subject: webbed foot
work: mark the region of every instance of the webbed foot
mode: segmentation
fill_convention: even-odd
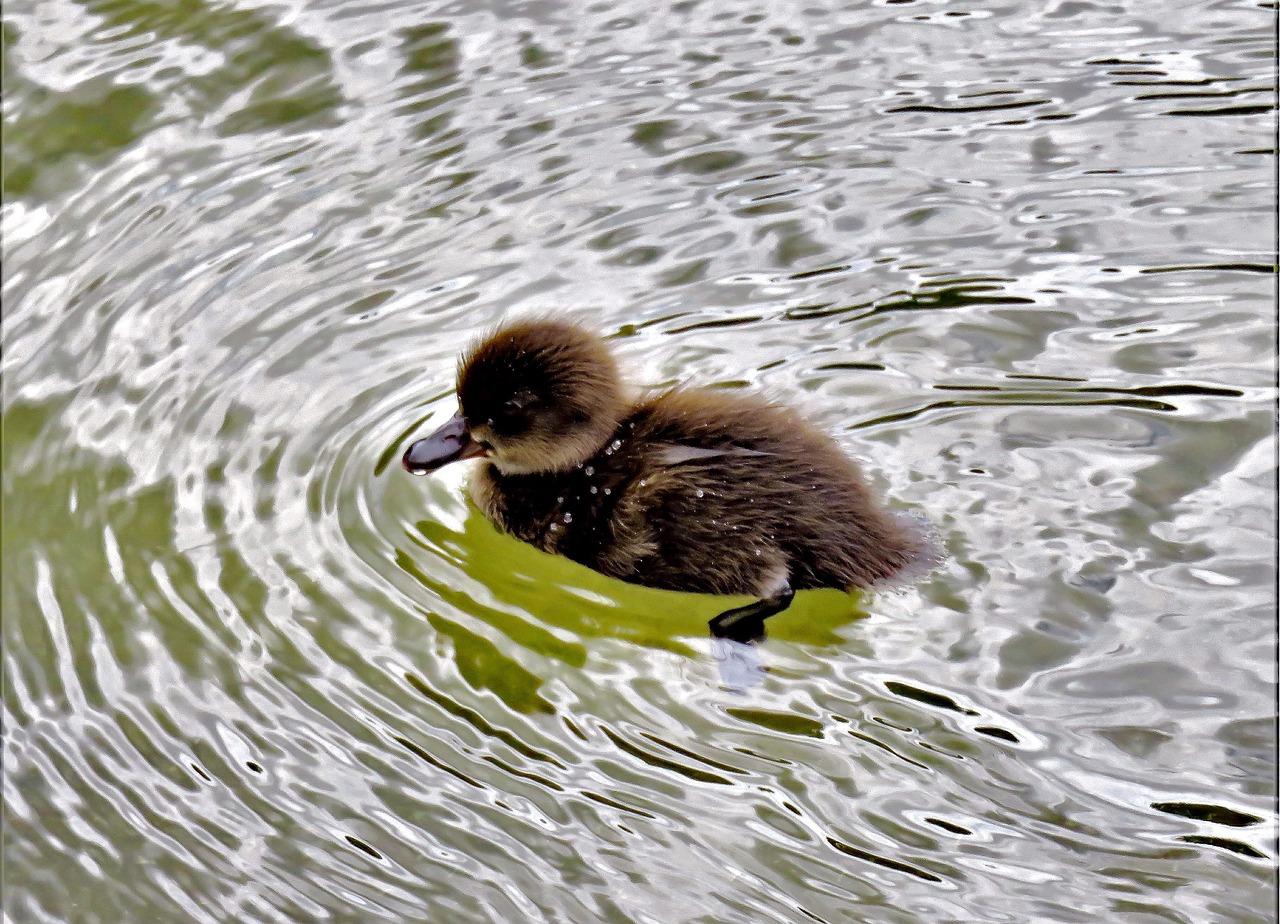
[[[794,592],[788,583],[783,583],[780,589],[771,595],[753,603],[723,612],[708,622],[712,636],[746,644],[753,644],[762,641],[766,636],[764,620],[786,609],[794,598]]]

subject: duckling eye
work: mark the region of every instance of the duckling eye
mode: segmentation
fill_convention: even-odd
[[[535,396],[522,390],[492,409],[492,416],[487,422],[488,426],[497,432],[505,435],[522,430],[527,424],[536,402]]]

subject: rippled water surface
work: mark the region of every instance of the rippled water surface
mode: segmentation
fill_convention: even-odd
[[[1261,922],[1272,920],[1275,883],[1274,4],[1265,2],[1062,2],[652,3],[177,0],[12,0],[4,5],[4,910],[6,922],[1002,922]],[[461,471],[412,480],[393,463],[408,437],[452,414],[454,357],[475,334],[513,313],[560,309],[606,333],[638,381],[750,388],[800,406],[862,461],[895,508],[927,511],[950,557],[913,590],[865,599],[814,591],[771,622],[764,683],[743,693],[722,686],[705,628],[721,601],[627,587],[499,536],[463,498]]]

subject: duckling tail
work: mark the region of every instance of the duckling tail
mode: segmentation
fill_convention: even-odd
[[[904,590],[920,582],[934,572],[947,558],[936,526],[921,510],[907,511],[889,511],[890,517],[910,542],[911,546],[906,563],[891,576],[876,583],[872,589],[876,591]]]

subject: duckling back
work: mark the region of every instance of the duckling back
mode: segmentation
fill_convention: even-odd
[[[649,522],[649,541],[658,551],[636,563],[641,582],[676,589],[731,593],[768,594],[784,576],[792,588],[864,588],[895,575],[909,563],[915,550],[914,540],[872,498],[856,465],[826,436],[793,411],[755,398],[726,392],[675,391],[659,397],[641,410],[636,439],[647,447],[647,473],[619,506],[619,518]],[[628,532],[644,532],[638,524]]]

